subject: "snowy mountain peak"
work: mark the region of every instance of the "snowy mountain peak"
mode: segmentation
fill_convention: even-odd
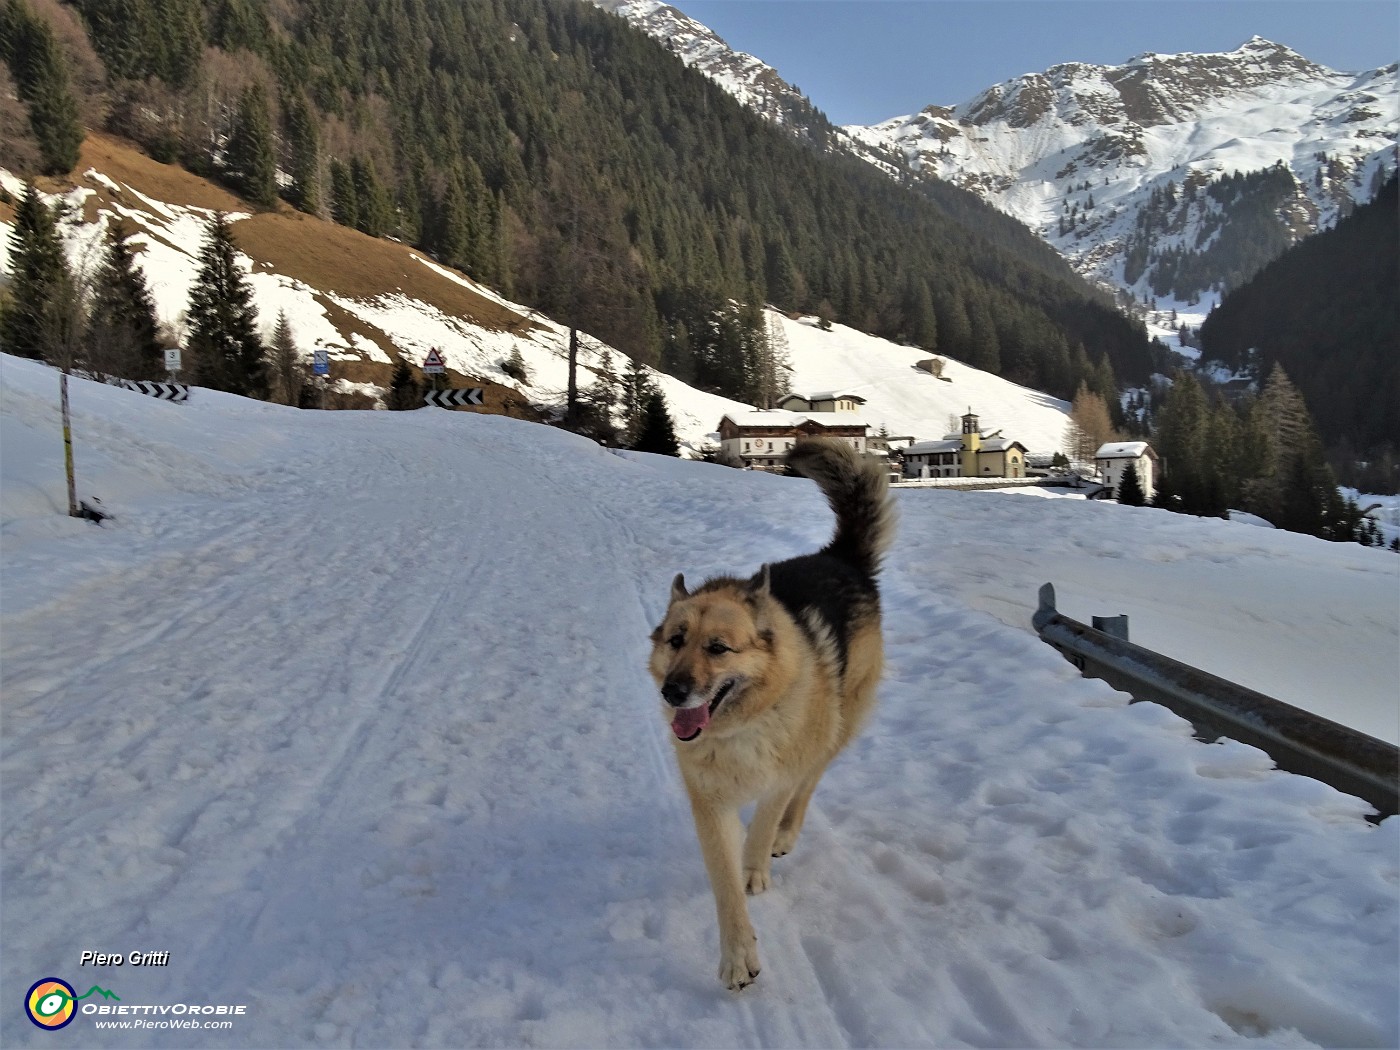
[[[1279,42],[1255,35],[1230,52],[1141,54],[1116,67],[1071,61],[1002,82],[957,105],[937,104],[872,125],[821,130],[829,146],[856,154],[898,178],[911,172],[956,183],[1037,231],[1088,278],[1133,294],[1189,304],[1210,300],[1257,268],[1254,257],[1241,263],[1237,243],[1268,242],[1271,252],[1325,227],[1373,195],[1382,177],[1396,169],[1395,141],[1400,131],[1400,99],[1396,65],[1358,73],[1329,70]],[[767,119],[795,128],[811,128],[811,103],[765,62],[732,49],[713,31],[659,0],[593,0],[636,25]],[[1212,185],[1237,174],[1258,176],[1246,186],[1211,192]],[[1236,218],[1271,213],[1266,229],[1242,227]]]
[[[901,154],[912,169],[966,187],[1038,231],[1090,277],[1141,295],[1158,294],[1185,302],[1211,295],[1249,269],[1233,260],[1204,259],[1212,250],[1227,256],[1235,206],[1274,213],[1269,237],[1280,250],[1293,240],[1327,226],[1373,194],[1381,176],[1395,170],[1394,142],[1400,127],[1400,97],[1395,66],[1355,74],[1335,71],[1313,62],[1286,46],[1256,35],[1233,51],[1213,54],[1142,54],[1118,67],[1069,62],[1005,81],[956,106],[929,105],[915,115],[843,130],[873,151]],[[1228,176],[1275,172],[1280,164],[1291,180],[1262,178],[1242,191],[1205,192]],[[1189,256],[1190,280],[1179,279],[1180,260]],[[1174,269],[1168,274],[1157,265],[1165,256]]]

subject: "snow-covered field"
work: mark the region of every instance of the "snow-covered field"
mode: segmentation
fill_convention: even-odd
[[[201,390],[183,407],[75,380],[73,409],[80,496],[100,495],[117,519],[101,528],[65,517],[55,373],[34,363],[0,357],[0,793],[0,1043],[6,1046],[183,1047],[372,1046],[1141,1046],[1396,1046],[1400,1041],[1400,821],[1367,824],[1364,803],[1272,766],[1249,746],[1195,742],[1180,719],[1081,677],[1028,629],[1037,584],[1054,579],[1068,614],[1131,612],[1134,637],[1255,685],[1261,664],[1348,701],[1378,688],[1394,728],[1400,559],[1390,553],[1150,511],[1014,495],[900,491],[901,532],[885,576],[888,672],[877,717],[819,788],[805,835],[752,908],[765,968],[757,984],[736,997],[717,983],[713,906],[644,658],[673,574],[743,571],[823,542],[831,520],[811,483],[605,450],[556,430],[467,413],[301,413]],[[18,1008],[27,987],[46,975],[113,991],[135,1015],[79,1014],[64,1034],[41,1033]],[[163,1021],[179,1005],[244,1006],[230,1030],[97,1030],[98,1020]],[[82,951],[170,953],[165,966],[80,967]]]

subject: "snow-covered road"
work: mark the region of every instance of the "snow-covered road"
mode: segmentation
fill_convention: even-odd
[[[117,520],[101,529],[54,514],[63,492],[53,372],[0,359],[1,882],[0,1041],[5,1045],[144,1046],[1394,1046],[1400,1038],[1400,820],[1369,826],[1364,803],[1276,770],[1253,748],[1195,743],[1175,716],[1084,679],[1001,607],[979,608],[970,593],[1012,593],[1013,579],[974,538],[994,526],[1013,553],[1073,512],[1083,556],[1123,535],[1149,544],[1141,572],[1115,569],[1115,593],[1192,580],[1202,605],[1248,581],[1209,559],[1235,541],[1187,519],[1013,496],[900,494],[905,544],[887,571],[888,674],[879,715],[819,788],[806,832],[753,909],[765,969],[757,985],[735,997],[717,982],[712,900],[643,663],[671,575],[746,570],[825,540],[830,517],[811,483],[609,452],[549,428],[462,413],[297,413],[201,391],[186,407],[74,382],[80,489],[102,496]],[[1400,558],[1233,526],[1270,560],[1269,573],[1352,579],[1353,611],[1324,610],[1377,645],[1394,640],[1395,621],[1365,627]],[[19,1007],[26,988],[45,975],[116,992],[122,1005],[243,1004],[230,1029],[97,1030],[100,1020],[163,1020],[170,1013],[80,1014],[61,1037],[38,1030]],[[83,950],[170,952],[164,967],[78,965]]]

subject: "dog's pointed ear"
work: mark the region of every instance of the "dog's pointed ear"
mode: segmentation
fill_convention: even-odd
[[[672,602],[684,599],[690,596],[686,588],[684,577],[682,573],[678,573],[674,578],[672,582],[670,598]]]
[[[769,597],[771,592],[771,582],[770,567],[766,562],[748,583],[746,589],[746,596],[750,599],[756,601]]]

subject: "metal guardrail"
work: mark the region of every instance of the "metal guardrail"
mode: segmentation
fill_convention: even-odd
[[[1379,811],[1379,820],[1400,812],[1400,749],[1383,741],[1128,642],[1126,617],[1097,619],[1094,628],[1064,616],[1056,609],[1053,585],[1046,583],[1039,591],[1039,607],[1031,622],[1039,635],[1089,677],[1099,678],[1139,700],[1158,702],[1189,721],[1200,739],[1213,740],[1223,736],[1263,749],[1281,769],[1317,779],[1365,800]]]

